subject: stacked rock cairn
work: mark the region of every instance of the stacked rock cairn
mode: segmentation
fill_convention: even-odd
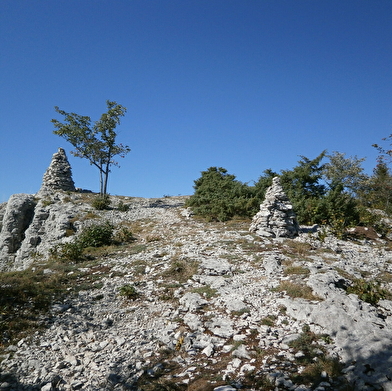
[[[267,189],[264,202],[260,206],[260,210],[253,218],[249,231],[263,237],[284,237],[293,238],[298,235],[299,227],[293,207],[287,195],[285,194],[281,185],[279,177],[273,177],[272,186]]]
[[[43,181],[39,193],[50,191],[48,192],[61,190],[66,191],[75,191],[75,187],[74,182],[72,178],[72,174],[71,167],[69,163],[65,152],[63,148],[59,148],[57,152],[53,154],[51,162],[43,177]]]

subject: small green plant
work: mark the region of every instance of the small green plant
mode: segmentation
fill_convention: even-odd
[[[49,199],[44,199],[46,200],[42,200],[42,206],[45,207],[52,205],[54,203],[53,201]]]
[[[250,309],[246,307],[243,308],[239,310],[235,311],[233,311],[231,312],[232,316],[237,316],[239,317],[245,314],[249,314],[250,313]]]
[[[302,352],[303,354],[296,359],[304,367],[301,373],[294,375],[293,381],[316,386],[325,379],[321,374],[326,373],[331,378],[340,378],[343,365],[335,358],[329,357],[326,352],[326,348],[319,341],[323,341],[326,343],[332,343],[332,338],[327,334],[317,334],[311,331],[309,325],[303,325],[302,332],[296,340],[290,342],[289,345],[295,352]]]
[[[86,259],[83,255],[83,247],[79,240],[73,242],[65,243],[58,245],[51,249],[49,251],[51,257],[63,262],[80,262]]]
[[[175,255],[171,260],[169,268],[162,273],[162,276],[168,278],[184,283],[196,273],[198,264],[196,262],[192,262],[188,260],[182,259]]]
[[[122,200],[121,199],[118,203],[117,208],[119,211],[124,212],[128,211],[130,207],[129,206],[128,204],[124,204]]]
[[[84,248],[89,247],[99,247],[108,245],[112,244],[114,226],[108,222],[101,224],[96,224],[85,228],[81,233],[78,240],[79,240],[81,244]]]
[[[267,326],[272,327],[276,324],[275,323],[277,317],[273,315],[270,315],[261,319],[260,324],[263,325]]]
[[[309,325],[303,325],[302,332],[299,337],[295,340],[290,342],[289,345],[292,348],[297,352],[301,351],[304,355],[300,359],[301,362],[306,363],[312,363],[314,358],[320,355],[320,349],[322,352],[325,348],[321,349],[317,342],[319,340],[319,336],[310,330]]]
[[[119,289],[119,295],[124,297],[129,300],[134,300],[138,298],[139,296],[139,294],[134,286],[127,284],[126,284]]]
[[[207,298],[211,298],[217,295],[217,290],[207,285],[202,287],[192,289],[193,294],[194,293],[197,293]]]
[[[94,198],[91,204],[96,210],[105,210],[109,209],[111,202],[109,195],[99,195]]]
[[[363,279],[356,279],[353,284],[347,288],[347,293],[353,293],[357,295],[360,299],[373,305],[377,304],[379,300],[390,298],[391,294],[387,290],[383,289],[378,281],[367,281]]]
[[[114,239],[116,242],[123,243],[129,243],[135,241],[136,239],[131,231],[128,227],[122,226],[116,233]]]

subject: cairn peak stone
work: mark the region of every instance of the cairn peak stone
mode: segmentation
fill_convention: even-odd
[[[71,167],[68,160],[64,149],[59,147],[58,152],[53,154],[51,162],[43,177],[43,182],[39,193],[51,192],[60,190],[67,191],[75,191],[75,187],[74,182],[72,178],[72,174]]]
[[[267,190],[264,201],[260,206],[260,210],[253,218],[249,231],[263,237],[284,237],[293,238],[298,235],[299,227],[293,207],[289,199],[281,186],[279,177],[274,177],[271,185]]]

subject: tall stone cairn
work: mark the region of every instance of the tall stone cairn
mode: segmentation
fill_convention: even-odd
[[[61,190],[68,191],[75,191],[75,186],[72,177],[71,167],[68,160],[65,152],[63,148],[59,148],[58,152],[54,153],[50,164],[43,177],[43,182],[41,187],[39,193],[45,192],[49,192]]]
[[[273,177],[272,186],[267,189],[264,202],[260,206],[260,210],[253,218],[249,231],[263,237],[284,237],[293,238],[298,235],[299,227],[292,205],[282,188],[279,177]]]

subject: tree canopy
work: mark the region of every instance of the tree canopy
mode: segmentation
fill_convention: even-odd
[[[68,113],[60,109],[56,106],[55,111],[65,117],[63,123],[55,119],[51,120],[56,129],[53,133],[62,137],[73,145],[75,150],[70,152],[75,156],[85,158],[93,165],[98,168],[100,176],[100,195],[107,195],[108,177],[111,165],[118,166],[118,162],[113,159],[116,156],[124,157],[130,150],[128,146],[121,144],[116,144],[116,140],[117,134],[114,130],[120,122],[120,117],[124,116],[126,112],[126,108],[113,101],[106,100],[107,112],[102,114],[99,120],[92,123],[90,117],[86,116],[82,116],[75,113]]]

